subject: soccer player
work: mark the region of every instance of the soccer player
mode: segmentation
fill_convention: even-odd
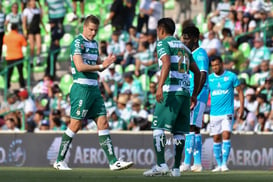
[[[209,71],[209,60],[206,51],[198,45],[199,37],[200,33],[198,28],[194,26],[189,26],[183,29],[182,36],[182,41],[192,52],[193,57],[200,71],[201,75],[199,88],[197,100],[197,104],[191,112],[190,117],[190,133],[186,135],[185,146],[185,156],[183,165],[180,167],[180,171],[191,171],[198,172],[202,171],[201,159],[202,143],[202,138],[200,132],[200,128],[202,128],[202,123],[203,115],[206,105],[208,98],[209,91],[208,90],[208,79],[207,79]],[[193,74],[194,73],[190,72],[190,90],[192,94],[194,87],[194,79]],[[194,158],[194,164],[190,169],[192,154]]]
[[[156,93],[156,103],[152,125],[154,146],[157,159],[157,164],[151,169],[143,173],[144,176],[151,176],[164,175],[169,173],[173,176],[180,176],[180,172],[179,168],[181,161],[185,138],[184,134],[189,133],[190,111],[195,105],[197,101],[197,95],[200,77],[200,72],[192,57],[191,51],[179,40],[173,37],[175,30],[175,24],[173,20],[169,18],[163,18],[158,21],[157,30],[157,35],[159,40],[157,44],[158,63],[161,71],[160,74],[158,86]],[[175,161],[171,171],[169,169],[165,161],[164,154],[166,138],[164,133],[165,129],[173,134],[175,149]],[[194,83],[195,87],[190,98],[190,90],[189,69],[194,73]]]
[[[213,138],[214,143],[213,146],[214,155],[217,163],[217,167],[211,171],[215,172],[223,171],[228,171],[227,162],[229,155],[231,144],[230,140],[234,111],[234,87],[237,91],[239,96],[240,104],[238,113],[241,118],[243,116],[244,108],[244,97],[243,92],[240,85],[240,82],[237,77],[234,73],[226,70],[224,70],[222,58],[220,57],[216,57],[211,60],[211,65],[213,73],[209,74],[209,88],[211,96],[210,126],[210,134]]]
[[[82,125],[81,120],[85,118],[89,118],[94,119],[97,125],[100,145],[108,158],[110,170],[119,170],[128,168],[134,164],[132,162],[118,161],[115,155],[108,127],[109,127],[106,116],[106,109],[98,85],[98,75],[97,71],[102,71],[110,65],[116,60],[116,56],[110,55],[102,63],[99,57],[98,44],[94,39],[97,33],[99,25],[99,19],[91,14],[84,21],[83,32],[75,38],[70,47],[71,51],[70,55],[71,59],[71,68],[74,81],[70,92],[71,106],[71,120],[69,125],[63,136],[57,160],[54,164],[54,168],[61,170],[71,170],[64,161],[67,152],[70,144],[74,136]]]

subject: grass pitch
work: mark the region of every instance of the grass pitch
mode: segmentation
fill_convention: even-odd
[[[206,181],[213,182],[229,182],[233,181],[244,182],[256,182],[273,181],[273,171],[231,171],[224,173],[213,173],[209,171],[205,171],[200,173],[184,173],[179,177],[162,176],[160,177],[145,177],[141,174],[145,171],[142,169],[131,169],[123,171],[118,171],[114,172],[107,169],[75,168],[71,171],[58,171],[51,168],[31,168],[0,167],[0,181],[3,182],[164,182],[169,181],[174,182],[178,181],[189,182],[202,182]]]

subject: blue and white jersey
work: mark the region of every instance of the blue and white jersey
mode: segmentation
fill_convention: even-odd
[[[225,72],[221,75],[217,75],[213,73],[209,75],[209,88],[211,95],[211,108],[210,115],[215,116],[225,115],[234,113],[234,88],[240,85],[240,82],[237,77],[233,72],[227,71],[223,71]]]
[[[207,77],[203,87],[201,91],[198,96],[198,101],[205,103],[207,103],[209,91],[208,90],[208,82],[209,64],[209,59],[206,52],[203,48],[199,47],[192,52],[193,58],[195,61],[200,71],[203,71],[207,73]],[[194,89],[194,75],[190,70],[190,89],[191,95]]]

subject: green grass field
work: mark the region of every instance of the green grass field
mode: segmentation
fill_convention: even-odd
[[[204,181],[213,182],[229,182],[233,181],[244,182],[256,181],[260,182],[269,181],[273,182],[273,171],[231,171],[224,173],[214,173],[207,171],[200,173],[184,173],[179,177],[171,177],[167,176],[159,177],[147,177],[141,176],[144,170],[136,169],[129,169],[129,170],[113,172],[107,169],[76,168],[71,171],[58,171],[51,168],[24,168],[4,167],[0,167],[0,181],[3,182],[104,182],[108,181],[113,182],[163,182],[169,181],[174,182],[178,181],[189,182],[206,182]]]

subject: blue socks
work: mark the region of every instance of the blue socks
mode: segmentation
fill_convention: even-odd
[[[218,166],[222,166],[222,143],[214,143],[213,146],[214,158],[215,156],[216,161]]]
[[[201,134],[195,134],[195,140],[194,151],[193,155],[194,159],[194,165],[201,165],[201,161],[202,145],[202,138]]]
[[[185,165],[189,165],[191,164],[191,160],[194,149],[195,138],[195,134],[193,133],[188,134],[186,135],[185,148],[185,154],[184,163]]]
[[[222,165],[226,165],[227,163],[227,162],[229,155],[231,147],[231,143],[230,140],[223,140],[222,151]]]

